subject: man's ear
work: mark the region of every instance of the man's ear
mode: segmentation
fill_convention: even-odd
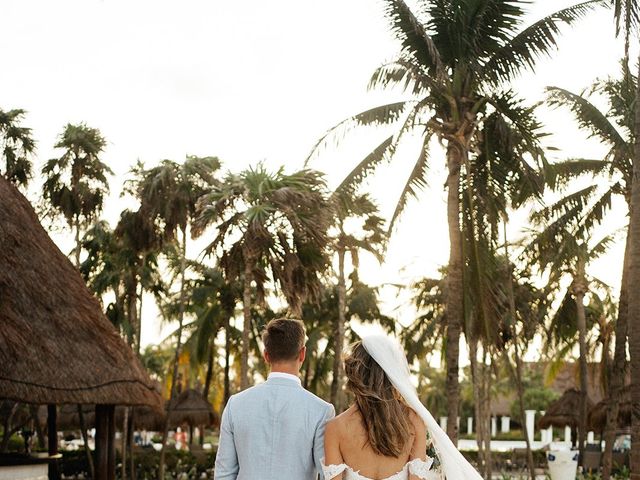
[[[263,356],[263,357],[265,361],[267,364],[271,364],[270,357],[267,351],[265,350],[264,349]]]
[[[300,351],[298,359],[300,363],[303,363],[305,359],[306,355],[306,346],[304,346]]]

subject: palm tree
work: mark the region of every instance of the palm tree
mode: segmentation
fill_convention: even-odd
[[[188,289],[189,305],[188,311],[194,317],[193,321],[184,327],[189,332],[189,336],[184,345],[189,351],[192,362],[196,364],[206,364],[206,371],[204,381],[203,396],[208,399],[211,386],[216,349],[215,338],[220,330],[225,330],[226,337],[230,335],[228,331],[230,320],[234,314],[237,301],[239,286],[227,283],[221,271],[216,268],[210,268],[199,262],[189,262],[188,268],[195,274],[195,278],[189,281]],[[225,392],[224,396],[228,396],[229,380],[225,378]],[[225,368],[228,376],[228,352],[225,352]]]
[[[559,229],[569,220],[582,226],[582,230],[589,231],[601,223],[615,196],[621,196],[630,209],[632,188],[634,147],[634,113],[637,91],[637,79],[628,68],[628,64],[625,60],[621,65],[621,77],[598,82],[581,96],[557,87],[549,87],[549,102],[552,106],[569,109],[574,115],[580,127],[608,148],[603,159],[571,159],[549,166],[548,179],[552,188],[564,192],[574,179],[590,176],[598,177],[598,181],[569,193],[540,214],[553,218]],[[605,447],[603,457],[603,478],[608,479],[611,475],[613,446],[618,414],[620,392],[624,385],[626,362],[628,315],[627,309],[630,247],[630,232],[627,226],[623,272],[621,281],[614,356],[611,368],[605,436]],[[608,101],[608,111],[600,111],[590,100],[590,92],[602,94]]]
[[[381,263],[387,237],[384,227],[384,221],[379,215],[378,208],[368,195],[354,195],[350,192],[345,192],[338,189],[333,194],[330,199],[335,212],[335,232],[332,236],[332,249],[338,256],[338,314],[334,321],[335,325],[333,337],[334,351],[333,376],[331,387],[331,402],[340,413],[342,405],[342,353],[344,344],[347,303],[347,293],[345,267],[345,257],[349,254],[354,271],[358,269],[360,252],[369,252]]]
[[[437,137],[445,145],[448,174],[447,184],[448,194],[447,205],[450,247],[447,296],[448,323],[447,334],[447,391],[449,398],[449,417],[456,418],[458,414],[459,395],[458,376],[459,337],[464,320],[463,307],[463,255],[461,225],[461,178],[469,164],[469,156],[477,139],[478,126],[491,114],[498,115],[507,124],[518,130],[523,138],[530,141],[532,151],[539,149],[530,128],[532,124],[530,110],[514,108],[514,94],[508,90],[508,83],[525,69],[533,67],[539,57],[548,54],[554,49],[561,24],[571,25],[602,1],[593,0],[559,11],[528,26],[523,26],[526,2],[522,0],[498,0],[490,2],[458,0],[446,3],[434,0],[421,0],[418,4],[419,17],[401,0],[385,0],[385,10],[394,34],[401,44],[401,51],[395,60],[379,68],[372,77],[370,86],[388,88],[396,87],[411,95],[411,99],[374,108],[349,118],[332,129],[317,142],[312,154],[335,134],[354,126],[400,124],[398,132],[381,143],[347,176],[346,184],[355,184],[375,169],[382,161],[393,157],[399,143],[413,132],[422,138],[420,153],[405,185],[392,220],[392,225],[404,208],[408,197],[417,195],[419,189],[426,185],[432,137]],[[457,439],[456,422],[449,422],[448,433],[453,440]]]
[[[74,259],[76,267],[80,266],[81,232],[102,210],[105,198],[109,191],[108,177],[113,171],[99,158],[106,145],[106,141],[98,129],[88,127],[84,124],[74,125],[68,123],[55,146],[64,150],[62,156],[48,160],[42,170],[45,180],[43,187],[43,197],[46,203],[47,213],[53,218],[61,216],[75,233]]]
[[[578,335],[581,397],[580,402],[579,447],[581,458],[584,458],[584,449],[587,431],[587,406],[588,384],[587,320],[584,302],[585,297],[590,291],[592,283],[601,283],[596,279],[588,276],[586,269],[591,262],[606,253],[613,240],[613,236],[606,236],[594,243],[582,230],[582,225],[567,225],[561,230],[555,222],[535,237],[527,248],[532,261],[540,266],[541,271],[550,273],[550,284],[558,284],[563,276],[568,276],[572,281],[552,322],[566,329],[569,324],[566,313],[569,307],[575,314],[576,328]]]
[[[31,177],[32,171],[32,164],[31,157],[35,151],[35,142],[32,137],[32,133],[31,129],[20,125],[26,113],[23,109],[15,109],[7,111],[0,109],[0,139],[2,146],[2,154],[4,158],[4,172],[0,172],[6,179],[17,185],[26,186]]]
[[[90,288],[99,298],[109,292],[113,293],[113,300],[106,308],[105,313],[115,326],[121,330],[138,354],[140,348],[141,308],[141,298],[144,290],[159,295],[167,288],[162,281],[158,265],[159,250],[161,246],[160,232],[141,209],[137,211],[124,210],[115,229],[111,229],[106,221],[95,222],[86,232],[82,240],[82,248],[87,251],[87,256],[80,266],[80,270]]]
[[[216,175],[220,167],[220,161],[215,157],[207,157],[187,156],[183,164],[168,160],[162,160],[159,165],[146,170],[140,164],[133,170],[136,177],[131,188],[141,201],[141,210],[145,212],[153,219],[161,224],[166,241],[172,241],[180,231],[179,247],[180,251],[180,281],[177,341],[174,359],[169,402],[169,410],[176,393],[176,383],[178,364],[181,352],[182,330],[187,300],[186,295],[186,267],[187,233],[196,213],[196,202],[207,190],[215,186],[218,182]],[[159,477],[164,479],[166,444],[170,412],[168,410],[164,428],[160,461]]]
[[[109,293],[113,293],[113,301],[106,307],[105,314],[128,340],[134,351],[139,355],[141,342],[142,296],[145,291],[153,292],[158,297],[166,288],[163,283],[158,266],[158,250],[160,246],[160,235],[157,228],[144,212],[124,210],[115,229],[111,229],[106,221],[95,222],[86,232],[82,240],[82,248],[87,251],[87,256],[80,266],[80,270],[91,290],[100,298]],[[126,479],[127,457],[127,443],[130,449],[130,469],[133,473],[135,466],[133,459],[133,416],[134,410],[130,408],[125,411],[123,430],[122,463],[122,477]]]
[[[98,129],[88,127],[84,124],[75,125],[67,124],[54,148],[64,149],[64,153],[58,158],[50,159],[41,170],[46,179],[43,185],[43,198],[46,203],[47,214],[53,218],[62,217],[75,234],[74,265],[80,270],[81,233],[102,210],[105,198],[109,191],[108,177],[113,172],[99,157],[106,145],[105,140]],[[88,445],[82,410],[78,404],[78,410],[84,443]],[[93,477],[93,465],[91,456],[87,447],[85,447],[91,472]]]
[[[320,173],[310,170],[303,170],[290,174],[285,174],[282,168],[274,173],[269,172],[261,164],[237,174],[229,173],[224,181],[204,196],[199,203],[199,214],[194,231],[198,236],[211,224],[216,224],[217,234],[207,249],[211,253],[221,251],[219,265],[229,281],[243,280],[243,327],[241,369],[241,389],[249,387],[248,365],[251,327],[251,306],[255,283],[255,296],[259,303],[264,303],[265,286],[269,278],[268,271],[286,298],[291,315],[300,317],[303,300],[317,298],[320,286],[319,276],[327,266],[325,250],[327,245],[328,207],[324,194],[324,182]]]

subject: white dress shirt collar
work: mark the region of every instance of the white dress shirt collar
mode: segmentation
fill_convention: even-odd
[[[301,381],[299,377],[298,376],[282,372],[270,372],[267,380],[274,378],[281,378],[291,380],[296,382],[300,385],[301,385]]]

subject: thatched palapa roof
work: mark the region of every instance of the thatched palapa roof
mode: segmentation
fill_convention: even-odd
[[[77,270],[56,246],[40,224],[32,207],[20,192],[4,178],[0,177],[0,397],[18,401],[39,404],[91,403],[98,404],[149,405],[160,408],[161,400],[144,368],[104,315],[97,300],[89,291]]]
[[[632,406],[630,388],[628,384],[622,390],[619,401],[619,410],[616,428],[624,428],[631,425],[632,415]],[[588,413],[588,424],[590,429],[597,432],[601,432],[605,429],[608,405],[606,399],[597,403]]]
[[[209,426],[218,422],[217,415],[215,415],[211,404],[204,398],[202,393],[194,389],[186,389],[176,397],[170,410],[169,421],[170,425],[174,426],[179,426],[183,424],[188,424],[192,426],[204,425]]]
[[[579,390],[572,388],[565,391],[563,395],[549,405],[544,416],[538,422],[538,428],[545,429],[551,426],[558,428],[563,428],[566,426],[573,428],[577,428],[579,424],[580,412],[580,400],[581,394]],[[587,412],[593,407],[593,403],[587,395]]]

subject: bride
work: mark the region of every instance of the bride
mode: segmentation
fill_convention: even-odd
[[[351,354],[345,359],[345,372],[347,379],[347,387],[354,395],[354,403],[343,413],[327,424],[325,434],[325,457],[323,465],[324,480],[478,480],[482,478],[455,447],[426,408],[422,405],[412,384],[406,357],[399,343],[390,337],[379,335],[369,335],[353,346]],[[428,439],[436,452],[437,462],[427,455]]]

